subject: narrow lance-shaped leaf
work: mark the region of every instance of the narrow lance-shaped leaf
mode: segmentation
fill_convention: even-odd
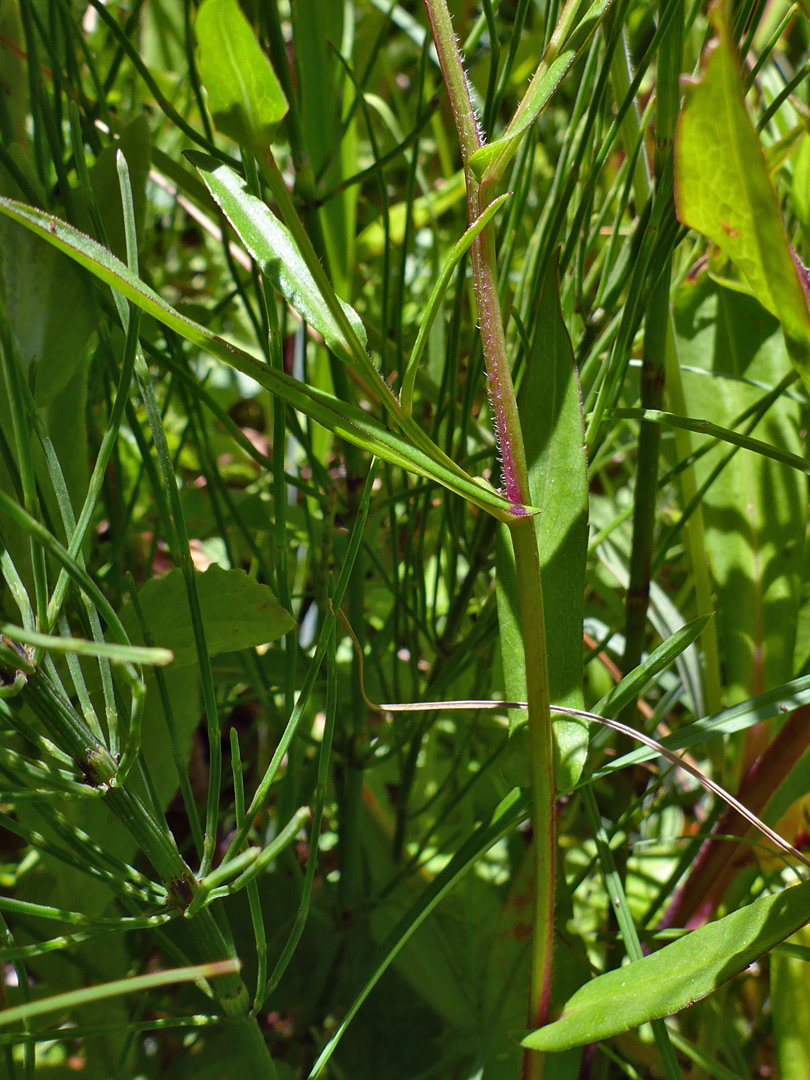
[[[806,387],[810,389],[810,321],[802,272],[790,248],[762,150],[746,109],[738,59],[729,28],[726,5],[718,5],[714,15],[716,35],[705,51],[702,75],[687,90],[687,97],[678,128],[675,150],[675,196],[680,221],[711,239],[745,276],[758,300],[780,320],[789,354]]]
[[[354,364],[361,377],[412,446],[419,448],[446,473],[465,479],[464,470],[433,443],[425,431],[403,410],[367,352],[365,330],[355,312],[337,296],[297,218],[280,174],[273,168],[269,173],[275,196],[289,202],[284,215],[286,226],[282,224],[261,200],[253,196],[240,176],[228,167],[204,155],[189,151],[188,156],[200,171],[213,196],[268,279],[273,282],[280,293],[308,322],[321,332],[332,351],[346,361]]]
[[[810,882],[805,882],[755,901],[751,904],[695,931],[637,962],[606,973],[590,981],[571,997],[557,1020],[529,1034],[522,1045],[536,1050],[557,1051],[611,1037],[648,1021],[673,1014],[706,996],[792,933],[810,919]]]
[[[482,183],[498,182],[517,151],[524,136],[549,102],[569,70],[586,45],[613,0],[595,0],[577,23],[576,18],[582,0],[568,0],[563,10],[548,46],[527,90],[506,130],[499,138],[477,150],[470,159],[471,170]]]
[[[452,471],[420,448],[415,447],[399,434],[388,429],[385,424],[362,409],[268,367],[253,356],[176,311],[105,248],[73,227],[49,214],[12,199],[0,197],[0,212],[19,222],[85,267],[96,277],[118,291],[150,315],[188,341],[254,379],[286,403],[346,440],[396,466],[444,486],[504,522],[536,512],[532,507],[517,507],[481,479],[468,476],[460,469]],[[442,455],[436,447],[436,458]]]
[[[249,24],[236,0],[206,0],[200,8],[194,26],[199,48],[199,70],[201,81],[207,92],[209,107],[217,130],[259,156],[269,145],[276,127],[288,111],[288,105],[279,82],[269,61],[260,48]]]
[[[322,335],[330,350],[347,363],[355,362],[357,345],[347,341],[332,315],[290,232],[262,200],[251,194],[244,180],[233,170],[207,155],[191,151],[186,156],[198,170],[215,201],[220,207],[263,274],[309,325]],[[363,350],[366,343],[366,333],[359,316],[347,303],[340,301]]]
[[[421,317],[417,338],[405,368],[403,376],[400,400],[404,415],[410,416],[412,412],[413,396],[418,366],[442,300],[456,267],[473,242],[508,198],[510,193],[505,193],[491,203],[469,227],[455,245],[442,268]]]

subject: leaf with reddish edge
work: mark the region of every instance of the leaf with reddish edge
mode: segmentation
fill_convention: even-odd
[[[790,358],[806,386],[810,390],[810,314],[808,310],[808,273],[800,264],[788,242],[760,143],[746,109],[738,59],[729,27],[727,2],[714,7],[713,18],[716,35],[705,50],[703,70],[698,80],[687,84],[686,101],[677,130],[675,149],[675,200],[680,221],[711,239],[747,279],[758,301],[780,320]]]

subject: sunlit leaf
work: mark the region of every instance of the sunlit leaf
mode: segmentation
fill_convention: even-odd
[[[528,89],[503,135],[477,150],[470,159],[470,165],[474,174],[484,182],[497,182],[503,175],[529,129],[549,102],[573,64],[584,48],[613,0],[595,0],[578,22],[576,18],[580,4],[578,0],[568,0],[547,48]]]
[[[276,127],[286,114],[288,106],[282,90],[271,64],[261,50],[237,0],[206,0],[200,8],[194,26],[199,48],[199,70],[201,80],[208,94],[209,107],[218,131],[252,150],[258,157],[269,145]]]
[[[503,521],[534,512],[531,507],[517,507],[482,480],[467,476],[460,470],[451,470],[361,408],[268,367],[254,356],[230,343],[175,310],[107,250],[93,240],[54,216],[11,199],[0,197],[0,212],[19,222],[88,269],[98,278],[118,291],[146,312],[193,344],[254,379],[288,404],[348,441],[389,462],[448,488]]]
[[[790,356],[806,386],[810,388],[810,317],[801,276],[788,241],[760,143],[746,110],[739,62],[722,5],[715,9],[716,35],[707,48],[701,77],[688,87],[686,101],[678,128],[675,151],[675,198],[680,221],[708,237],[732,260],[750,284],[757,299],[780,320]]]
[[[196,166],[213,197],[264,274],[305,321],[322,335],[328,347],[345,362],[352,363],[354,359],[351,345],[344,336],[287,228],[260,199],[251,194],[242,178],[230,168],[201,153],[189,152],[186,157]],[[359,316],[346,302],[340,302],[362,344],[366,344],[366,333]]]
[[[557,1051],[611,1037],[648,1021],[673,1014],[701,999],[738,973],[810,919],[810,881],[797,885],[757,900],[745,907],[690,933],[639,961],[608,972],[590,981],[571,997],[557,1020],[529,1034],[522,1045],[536,1050]]]

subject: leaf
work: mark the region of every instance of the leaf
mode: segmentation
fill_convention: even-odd
[[[534,341],[518,403],[524,435],[531,501],[542,511],[535,522],[541,569],[546,635],[549,691],[552,704],[582,709],[582,638],[588,510],[587,464],[579,386],[571,346],[559,306],[556,259],[550,263],[540,299],[539,324],[543,329]],[[497,589],[500,638],[507,699],[525,701],[526,693],[523,646],[520,629],[517,579],[510,545],[499,541],[497,549]],[[558,791],[568,791],[578,782],[587,754],[587,724],[558,716],[553,719],[555,742],[555,777]],[[512,724],[525,722],[525,715],[513,714]]]
[[[588,495],[587,460],[580,389],[573,352],[560,307],[557,273],[557,257],[550,261],[540,299],[538,324],[543,330],[535,336],[518,402],[524,434],[531,501],[541,512],[535,520],[543,590],[551,703],[582,708],[583,650],[582,632],[588,528]],[[579,778],[587,753],[587,725],[555,719],[554,728],[559,759],[556,764],[558,790],[569,790]]]
[[[722,642],[727,689],[730,701],[741,700],[787,681],[792,676],[806,519],[806,480],[792,465],[746,451],[735,453],[702,498],[706,552],[717,590],[718,633]],[[737,418],[758,401],[763,393],[750,382],[774,386],[791,370],[777,322],[752,298],[717,285],[704,275],[696,283],[683,285],[676,298],[674,316],[679,358],[684,366],[705,372],[683,371],[683,386],[688,413],[709,418],[724,428],[738,429]],[[792,459],[804,457],[800,436],[801,412],[799,404],[783,397],[772,405],[751,434]],[[694,466],[698,485],[705,482],[730,449],[722,444],[706,453]]]
[[[362,409],[268,367],[260,360],[177,312],[106,249],[71,226],[47,213],[12,199],[0,197],[0,212],[23,225],[77,262],[156,319],[196,346],[253,379],[288,404],[339,436],[388,462],[443,486],[504,522],[535,512],[532,507],[517,507],[482,480],[470,477],[459,467],[451,469],[444,464],[440,450],[427,441],[430,453],[411,444],[408,440]]]
[[[359,154],[356,120],[352,119],[357,92],[347,75],[340,53],[331,44],[341,42],[354,17],[348,6],[331,0],[296,0],[290,5],[291,39],[295,44],[296,103],[302,143],[308,166],[322,189],[332,190],[344,179],[354,176],[366,163]],[[355,264],[354,251],[357,228],[357,208],[361,195],[361,185],[351,184],[320,207],[318,215],[322,231],[326,264],[335,287],[344,291],[351,288]],[[317,187],[314,181],[299,172],[296,181],[304,198]]]
[[[805,1080],[810,1074],[810,1043],[807,1038],[807,1032],[810,1027],[810,965],[805,960],[777,952],[770,957],[770,989],[773,1035],[780,1080]],[[799,933],[792,943],[805,946],[810,945],[810,934],[805,927]]]
[[[675,751],[702,744],[709,739],[721,735],[730,735],[783,715],[803,705],[810,704],[810,676],[805,676],[791,681],[768,692],[733,706],[712,717],[706,717],[686,726],[676,733],[660,738],[659,743],[668,749]],[[642,746],[599,768],[589,779],[595,781],[615,771],[656,758],[656,752]]]
[[[268,643],[287,633],[295,627],[294,619],[277,601],[269,587],[258,582],[241,570],[226,570],[213,563],[205,572],[197,574],[197,589],[209,653],[214,655]],[[173,668],[196,664],[197,653],[182,571],[176,568],[164,576],[148,580],[138,594],[145,621],[156,644],[172,650],[175,657]],[[130,603],[121,611],[121,619],[133,643],[142,641],[138,620]]]
[[[715,8],[715,36],[704,53],[704,69],[699,79],[689,86],[675,141],[675,197],[679,220],[711,239],[746,277],[760,303],[781,321],[789,354],[806,387],[810,389],[810,321],[805,290],[786,235],[760,144],[746,110],[738,60],[732,40],[724,4]]]
[[[528,793],[514,788],[497,806],[488,820],[479,825],[455,853],[448,864],[433,880],[402,917],[379,948],[377,959],[365,982],[347,1010],[339,1026],[320,1054],[310,1072],[308,1080],[317,1080],[356,1013],[383,974],[427,917],[456,884],[501,837],[509,834],[526,814]]]
[[[322,335],[330,350],[350,365],[355,359],[352,349],[332,315],[289,230],[260,199],[251,194],[245,182],[234,170],[199,152],[189,151],[186,156],[199,171],[211,194],[264,274],[305,321]],[[342,300],[341,304],[363,346],[368,339],[358,314]]]
[[[503,175],[509,163],[516,153],[523,138],[557,90],[565,76],[586,45],[613,0],[595,0],[580,21],[572,28],[581,0],[568,0],[561,15],[548,46],[527,90],[506,130],[501,137],[475,151],[470,159],[470,166],[475,176],[483,183],[496,183]]]
[[[209,107],[217,130],[240,145],[248,147],[257,157],[263,156],[277,126],[287,113],[288,105],[271,64],[259,47],[251,27],[236,0],[205,0],[198,12],[194,27],[199,49],[198,67],[201,81],[207,92]]]
[[[38,405],[48,405],[69,383],[77,370],[87,363],[91,339],[95,331],[96,303],[87,279],[71,262],[58,252],[37,242],[31,234],[12,221],[2,220],[0,224],[0,302],[5,308],[18,354],[27,369],[34,358],[37,365],[36,396]],[[73,419],[83,416],[83,405],[79,401]]]
[[[761,898],[747,906],[686,935],[643,959],[597,977],[578,990],[568,1001],[559,1019],[531,1033],[523,1039],[522,1045],[535,1050],[558,1051],[608,1038],[652,1020],[673,1014],[706,996],[810,920],[810,882],[803,883]]]

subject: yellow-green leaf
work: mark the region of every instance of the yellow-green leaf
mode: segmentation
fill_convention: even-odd
[[[276,127],[286,114],[288,105],[279,82],[268,59],[261,50],[250,26],[236,0],[204,0],[196,19],[195,28],[199,51],[198,65],[201,81],[207,92],[209,107],[217,130],[241,145],[246,146],[257,156],[268,146]]]
[[[800,271],[788,242],[762,150],[745,105],[738,59],[727,20],[724,5],[715,14],[716,35],[707,47],[701,77],[689,87],[676,138],[675,157],[677,209],[681,222],[710,238],[748,280],[757,299],[780,320],[790,356],[806,387],[810,389],[810,317]]]

